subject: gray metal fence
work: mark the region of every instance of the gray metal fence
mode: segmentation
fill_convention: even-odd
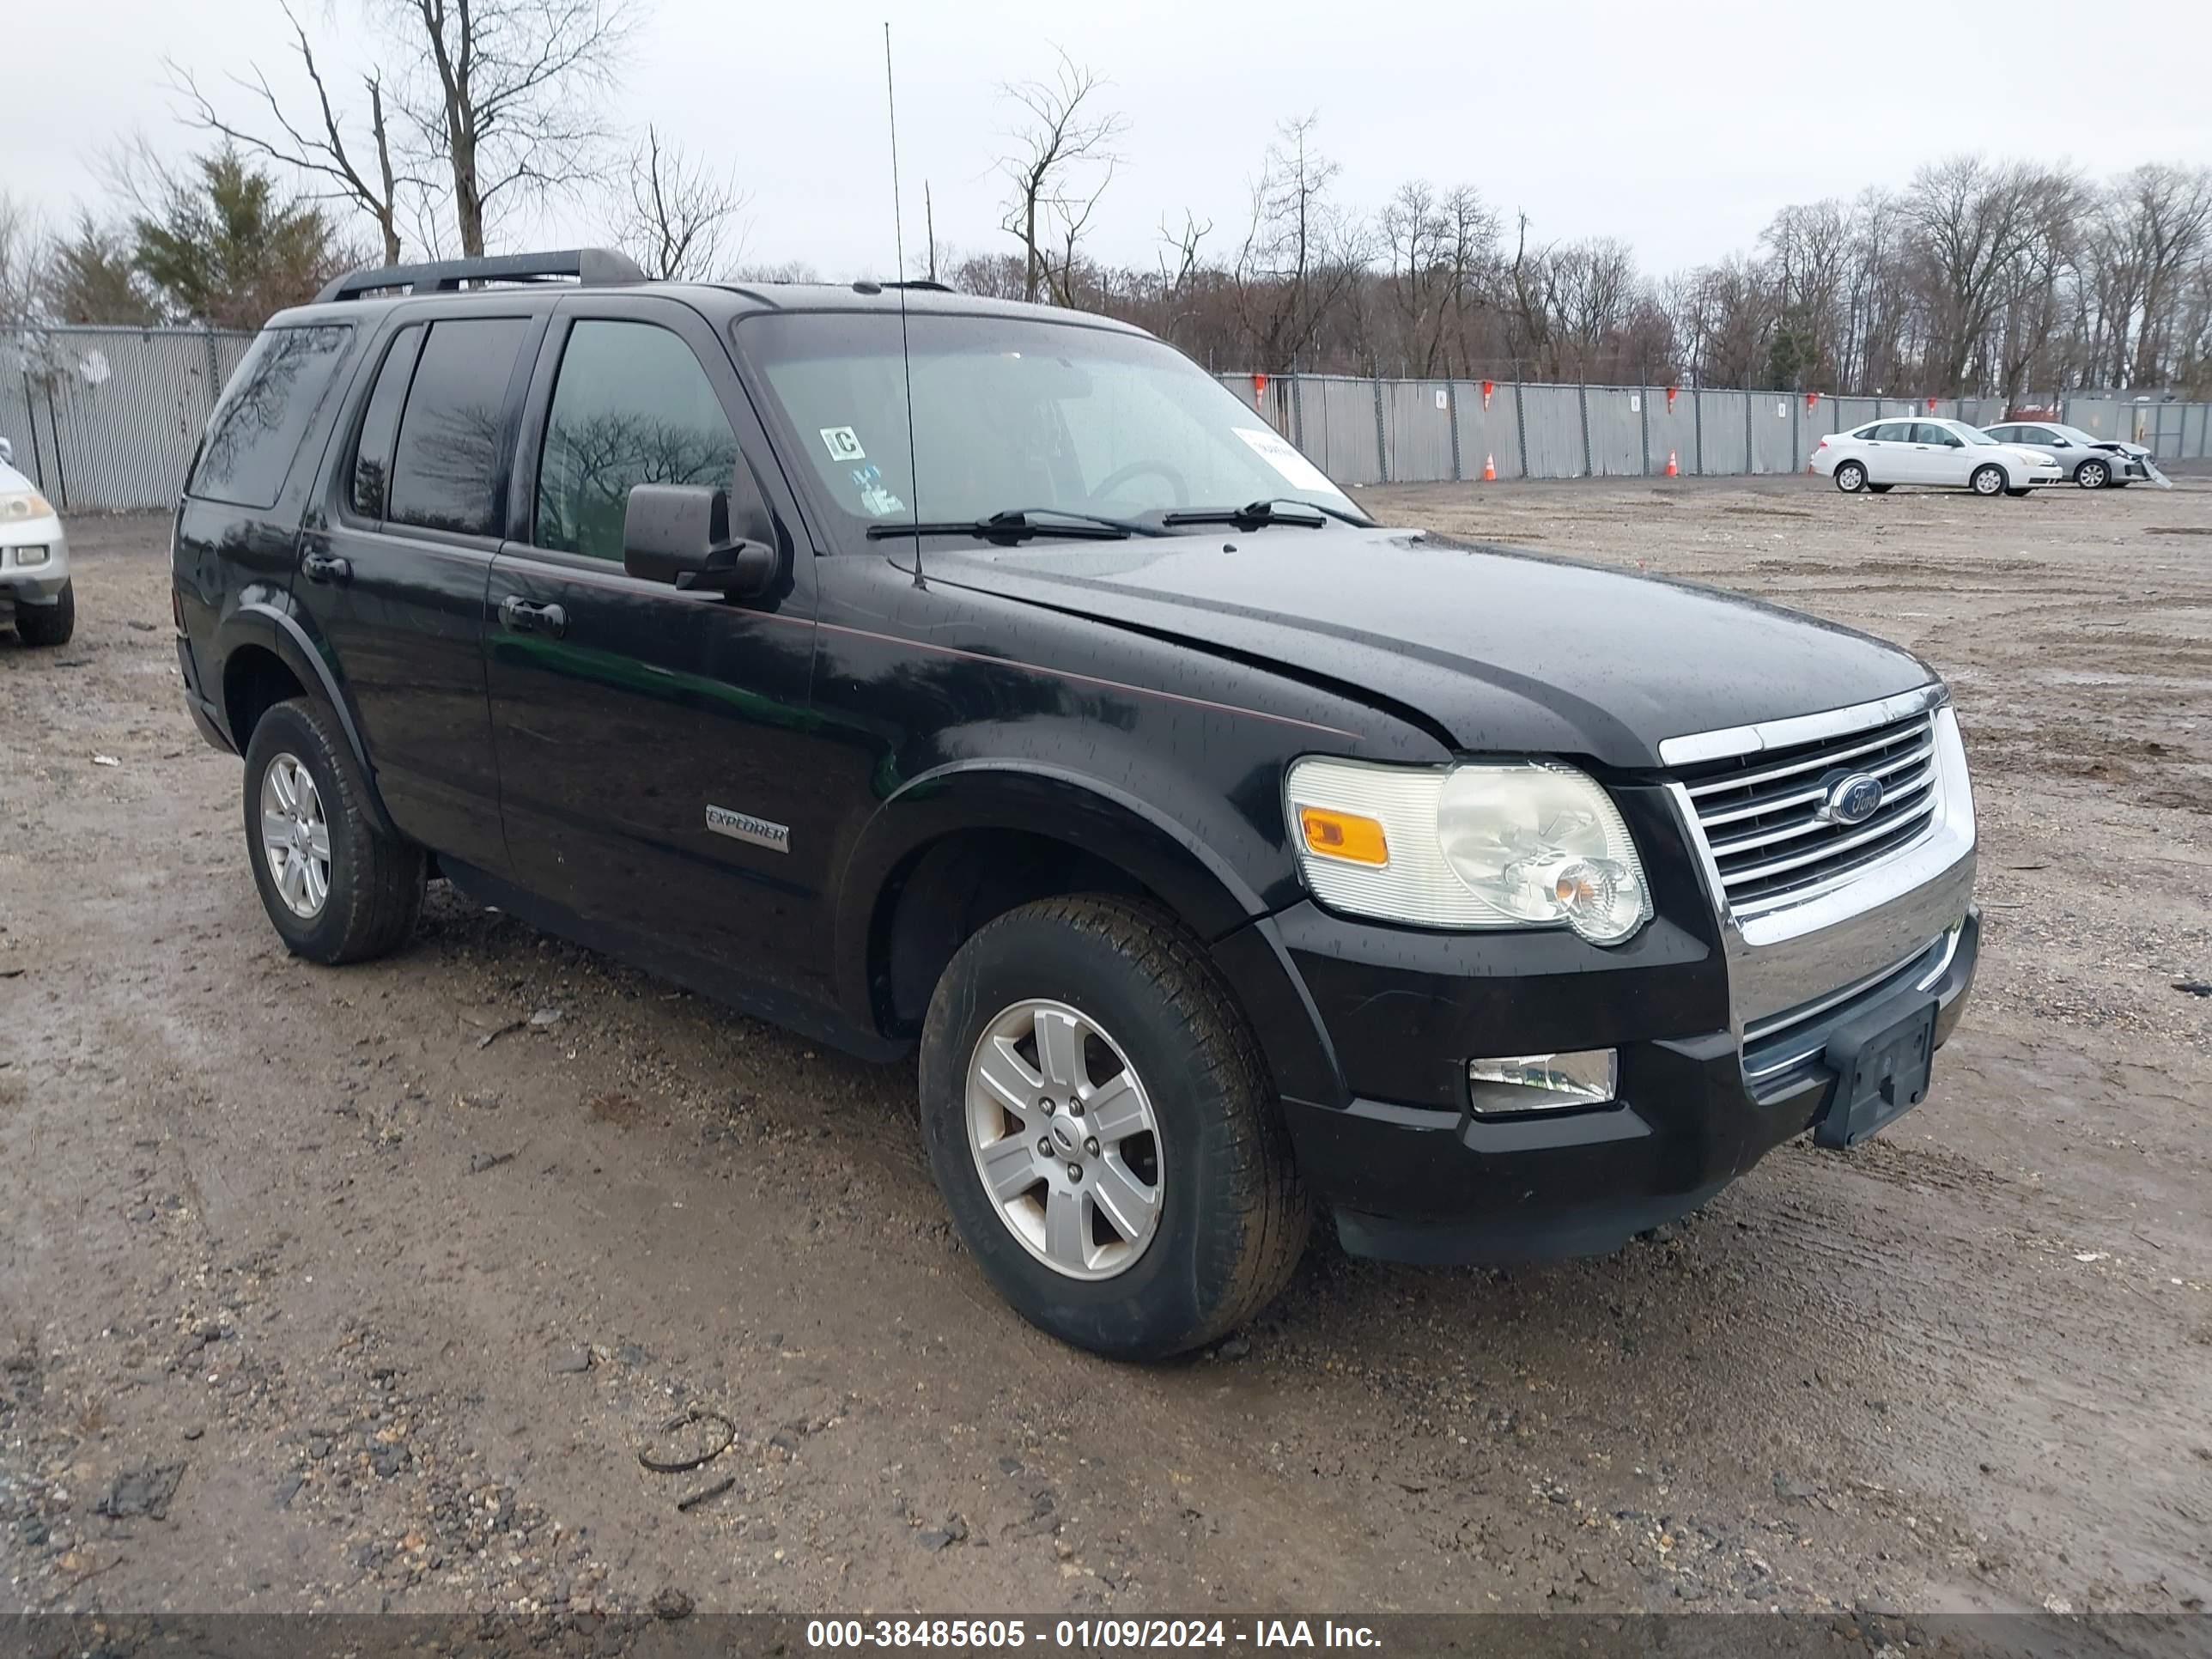
[[[117,510],[167,506],[175,499],[198,438],[220,392],[253,337],[250,333],[192,330],[88,327],[13,328],[0,335],[0,434],[12,440],[15,465],[64,511]]]
[[[2003,416],[2000,399],[1901,399],[1659,387],[1301,375],[1222,375],[1222,382],[1342,484],[1478,480],[1491,468],[1498,479],[1663,476],[1734,476],[1801,471],[1820,436],[1881,416],[1929,412],[1984,425]],[[66,511],[164,507],[174,501],[198,437],[221,389],[252,338],[245,332],[104,327],[33,327],[0,331],[0,434],[13,441],[16,465]],[[2212,459],[2212,404],[2068,398],[2063,418],[2095,434],[2142,442],[2163,459]]]
[[[2000,398],[1905,398],[1644,386],[1375,379],[1305,375],[1271,376],[1261,391],[1250,375],[1223,375],[1221,382],[1270,421],[1337,481],[1348,485],[1481,479],[1489,467],[1498,479],[1645,476],[1742,476],[1802,471],[1821,437],[1878,418],[1929,414],[1982,426],[2002,422],[2007,404]],[[2093,432],[2144,443],[2164,459],[2212,459],[2212,404],[2067,398],[2063,418]]]

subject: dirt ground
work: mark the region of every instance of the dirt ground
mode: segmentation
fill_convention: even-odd
[[[1513,1272],[1381,1267],[1318,1243],[1281,1303],[1214,1353],[1150,1370],[1110,1366],[1036,1336],[995,1299],[953,1242],[917,1146],[911,1067],[871,1068],[736,1018],[435,889],[418,939],[395,960],[333,972],[289,959],[260,913],[241,848],[239,763],[204,748],[182,711],[171,647],[164,525],[143,518],[77,525],[79,635],[58,653],[0,641],[0,1565],[8,1609],[512,1610],[584,1619],[649,1607],[976,1613],[1748,1607],[2198,1611],[2212,1591],[2212,999],[2175,988],[2212,972],[2212,478],[2098,495],[1841,497],[1814,479],[1377,489],[1383,518],[1739,587],[1901,640],[1952,678],[1978,775],[1987,932],[1978,993],[1922,1109],[1850,1157],[1787,1146],[1697,1217],[1608,1259]],[[726,1415],[735,1444],[696,1473],[652,1474],[638,1454],[693,1406]]]

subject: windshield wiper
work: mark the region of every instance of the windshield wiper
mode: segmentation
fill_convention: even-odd
[[[1124,539],[1133,534],[1155,535],[1164,533],[1154,526],[1125,520],[1047,507],[1005,510],[978,520],[935,522],[870,525],[865,532],[868,539],[896,539],[917,536],[964,535],[984,540],[1012,544],[1036,537],[1076,539]]]
[[[1318,502],[1295,497],[1276,497],[1255,501],[1240,507],[1171,510],[1159,520],[1164,526],[1225,524],[1247,532],[1276,525],[1322,528],[1325,523],[1322,516],[1361,527],[1370,527],[1365,520]],[[1277,511],[1277,502],[1305,509],[1305,513],[1286,514]]]

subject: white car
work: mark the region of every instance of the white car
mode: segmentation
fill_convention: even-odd
[[[1958,421],[1918,417],[1880,420],[1822,438],[1810,460],[1814,470],[1832,477],[1840,491],[1884,493],[1899,485],[1965,489],[1982,496],[2024,495],[2034,486],[2057,483],[2064,477],[2057,463],[2041,453],[2022,446],[2001,444],[1979,429]]]
[[[56,647],[69,641],[74,629],[74,599],[65,533],[56,512],[29,480],[12,465],[12,447],[0,438],[0,626],[12,621],[23,644]]]
[[[1989,436],[2009,446],[2032,447],[2058,463],[2063,474],[2082,489],[2121,488],[2136,480],[2148,480],[2172,487],[2154,464],[2151,450],[2142,445],[2099,437],[2081,428],[2051,422],[2008,422],[1984,429]]]

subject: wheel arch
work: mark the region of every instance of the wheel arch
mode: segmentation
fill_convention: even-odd
[[[381,799],[356,721],[331,668],[297,617],[266,601],[252,601],[239,606],[223,623],[216,635],[217,684],[224,722],[234,749],[242,757],[251,739],[253,723],[282,696],[270,695],[289,681],[295,694],[314,697],[332,712],[356,770],[366,812],[380,833],[398,835]]]
[[[1149,899],[1173,915],[1208,947],[1267,909],[1260,893],[1212,849],[1151,802],[1099,780],[1043,762],[955,762],[913,779],[879,807],[860,834],[836,884],[836,975],[842,1003],[887,1036],[912,1036],[938,976],[962,941],[993,917],[1026,902],[1078,891],[1107,891]]]

